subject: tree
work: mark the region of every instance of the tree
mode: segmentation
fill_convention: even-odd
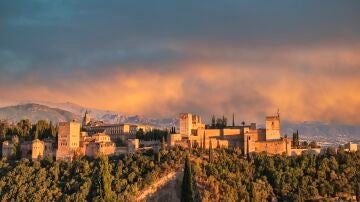
[[[310,142],[309,146],[312,148],[316,148],[317,147],[317,143],[315,141],[311,141],[313,142]]]
[[[50,136],[49,130],[50,126],[48,122],[45,120],[39,120],[36,124],[32,129],[33,133],[32,132],[33,139],[42,139],[46,138]]]
[[[305,140],[302,144],[303,147],[308,147],[309,145],[310,144],[306,141]]]
[[[194,200],[194,194],[192,184],[192,173],[190,159],[188,155],[186,158],[185,164],[184,173],[181,190],[181,201],[184,202],[193,202]]]
[[[57,131],[55,127],[54,126],[50,120],[49,133],[50,137],[55,138],[57,137]]]
[[[20,120],[17,124],[18,129],[19,127],[19,135],[22,137],[28,137],[30,133],[30,131],[32,127],[32,125],[29,119],[24,119]]]
[[[292,144],[294,148],[298,148],[300,146],[299,137],[298,129],[296,133],[293,133],[293,137]]]
[[[212,146],[212,142],[210,138],[209,147],[209,161],[211,164],[213,156]]]
[[[224,129],[227,125],[227,119],[224,115],[222,118],[223,127]]]
[[[1,139],[5,139],[5,136],[9,128],[9,123],[5,120],[0,120],[0,137]]]
[[[113,201],[113,197],[114,195],[111,189],[112,178],[111,173],[111,168],[108,161],[108,157],[103,155],[102,155],[98,161],[98,173],[96,177],[95,183],[97,195],[96,199],[100,201]]]
[[[216,127],[216,119],[214,115],[212,117],[212,122],[211,127],[214,128]]]

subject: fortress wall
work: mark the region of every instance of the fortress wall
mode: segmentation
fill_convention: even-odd
[[[263,141],[254,142],[255,148],[255,152],[266,152],[269,154],[280,154],[287,153],[289,156],[291,153],[291,141],[288,139],[279,139],[281,140]]]

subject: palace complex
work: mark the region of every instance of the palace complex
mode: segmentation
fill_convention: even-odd
[[[175,144],[184,145],[188,144],[191,146],[196,146],[208,148],[211,146],[213,148],[222,148],[237,147],[241,149],[245,155],[252,152],[266,152],[270,154],[279,154],[286,153],[287,155],[291,155],[291,141],[289,138],[281,137],[280,132],[280,115],[270,116],[266,117],[265,122],[266,128],[256,128],[255,122],[248,125],[235,126],[235,123],[231,126],[226,126],[219,128],[206,127],[201,121],[201,118],[197,115],[193,115],[189,113],[181,113],[179,117],[180,121],[180,133],[176,134],[171,134],[169,140],[169,145],[177,145]]]
[[[62,122],[58,123],[58,140],[49,138],[41,140],[26,141],[20,142],[18,137],[13,135],[13,139],[2,142],[2,157],[14,156],[17,147],[20,149],[21,157],[35,160],[47,157],[54,157],[58,160],[71,160],[76,156],[82,156],[97,157],[100,155],[117,155],[121,153],[135,152],[139,149],[149,149],[158,150],[161,141],[147,141],[135,139],[136,133],[141,130],[145,133],[154,129],[148,125],[140,124],[105,124],[100,121],[92,121],[88,112],[86,112],[82,124],[76,121]],[[239,126],[235,125],[233,115],[233,122],[231,126],[227,126],[227,121],[225,117],[217,124],[214,117],[212,125],[205,125],[202,121],[200,116],[189,113],[181,113],[179,116],[179,125],[178,129],[172,128],[167,138],[168,146],[179,145],[185,147],[199,147],[207,149],[212,148],[238,148],[242,150],[243,156],[255,152],[265,152],[271,155],[275,154],[298,155],[309,153],[320,154],[324,148],[316,147],[302,147],[299,143],[299,136],[298,132],[293,135],[293,140],[285,136],[281,136],[281,129],[280,114],[278,113],[274,116],[267,116],[265,119],[265,128],[257,128],[256,123],[246,124],[244,122]],[[357,144],[351,142],[343,146],[345,150],[350,152],[357,151]],[[121,143],[117,148],[116,143]]]
[[[115,142],[119,141],[120,140],[125,141],[130,138],[135,138],[136,133],[139,129],[146,133],[147,132],[152,130],[153,128],[152,126],[144,124],[104,124],[103,122],[99,121],[95,121],[91,120],[90,115],[88,111],[86,111],[83,119],[82,126],[83,130],[87,132],[90,136],[91,135],[98,133],[104,133],[110,136],[111,140]]]

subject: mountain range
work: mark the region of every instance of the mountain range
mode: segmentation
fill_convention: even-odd
[[[11,106],[0,108],[0,119],[6,119],[12,122],[17,122],[22,119],[29,119],[33,122],[35,122],[39,120],[44,120],[51,121],[55,123],[59,122],[60,121],[69,121],[74,119],[76,120],[80,120],[80,116],[71,112],[62,109],[50,107],[43,105],[32,103],[26,103],[28,104],[23,104]]]
[[[68,102],[64,103],[40,102],[34,103],[27,103],[23,102],[16,105],[4,107],[0,108],[0,119],[6,119],[12,122],[16,122],[22,119],[29,119],[33,122],[40,120],[47,120],[56,123],[60,121],[69,121],[74,119],[80,121],[81,121],[83,116],[86,111],[90,111],[91,118],[98,120],[104,121],[106,123],[139,123],[152,125],[161,128],[165,128],[179,125],[178,124],[178,119],[174,117],[175,118],[152,118],[136,115],[130,115],[120,114],[113,111],[82,107],[82,106],[72,103]]]
[[[16,122],[22,119],[30,119],[33,123],[41,119],[54,122],[76,120],[81,121],[86,109],[90,112],[92,118],[103,121],[106,123],[138,123],[149,124],[161,128],[168,128],[174,126],[178,126],[179,122],[177,116],[166,118],[152,118],[136,115],[127,115],[118,113],[113,111],[90,108],[83,107],[83,106],[68,102],[64,103],[41,102],[33,103],[24,103],[0,108],[0,119],[6,119],[13,122]],[[298,130],[302,140],[312,141],[316,141],[323,145],[343,144],[349,141],[360,143],[360,126],[356,125],[331,124],[313,121],[314,122],[299,122],[299,123],[283,121],[282,124],[282,134],[287,134],[290,138],[292,133]]]

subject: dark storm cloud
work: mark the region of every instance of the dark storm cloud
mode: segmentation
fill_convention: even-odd
[[[178,61],[188,57],[196,57],[196,52],[189,56],[185,50],[181,52],[172,50],[171,46],[175,44],[200,45],[207,45],[210,49],[218,46],[239,47],[273,46],[290,45],[312,45],[316,43],[350,43],[360,36],[359,18],[360,3],[356,1],[343,2],[335,1],[278,1],[267,3],[260,1],[173,1],[169,0],[143,1],[41,1],[3,1],[0,6],[1,29],[0,36],[0,58],[6,58],[1,61],[1,71],[5,71],[12,67],[8,60],[14,55],[22,67],[18,70],[47,69],[60,69],[71,72],[75,68],[88,68],[92,69],[120,64],[132,66],[139,66],[150,63],[157,67],[161,65],[163,61]]]

